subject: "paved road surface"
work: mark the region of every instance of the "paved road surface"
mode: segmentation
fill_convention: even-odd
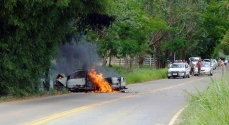
[[[195,88],[202,90],[209,84],[211,80],[209,76],[203,77],[197,77],[197,76],[189,78],[164,79],[129,85],[126,93],[69,93],[69,94],[33,99],[18,101],[0,103],[0,124],[5,125],[39,124],[44,125],[168,125],[177,121],[174,119],[178,112],[187,104],[186,100],[185,91],[196,92]],[[221,70],[214,70],[213,80],[221,77]]]

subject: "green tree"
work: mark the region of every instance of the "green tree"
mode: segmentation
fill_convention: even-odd
[[[0,7],[0,67],[1,76],[0,77],[1,81],[0,86],[0,95],[12,94],[15,95],[25,95],[34,92],[36,86],[40,83],[38,78],[44,77],[45,74],[48,75],[48,70],[51,65],[51,61],[56,53],[57,47],[60,43],[66,41],[66,35],[71,33],[73,27],[70,22],[77,20],[78,16],[83,14],[96,12],[100,12],[104,11],[106,4],[110,2],[107,0],[95,0],[91,1],[79,0],[59,0],[55,1],[47,0],[35,0],[31,1],[23,0],[18,1],[12,0],[2,0]]]
[[[102,57],[109,57],[114,56],[120,58],[124,58],[128,59],[129,58],[130,59],[125,62],[131,62],[132,58],[135,57],[144,57],[145,54],[150,50],[148,44],[148,35],[152,30],[154,31],[162,29],[166,27],[166,23],[158,17],[153,18],[146,13],[145,14],[144,7],[144,1],[142,0],[135,1],[131,0],[116,0],[112,2],[112,6],[108,11],[109,15],[113,16],[115,21],[111,24],[113,25],[107,29],[103,29],[103,37],[100,37],[99,42],[101,46],[100,52],[105,56]]]
[[[219,56],[220,52],[226,55],[229,55],[229,31],[227,31],[227,32],[224,36],[222,40],[220,41],[220,45],[219,43],[215,50],[215,52],[218,58],[220,55]]]
[[[167,59],[171,54],[175,52],[172,48],[166,48],[162,47],[164,49],[160,49],[163,44],[167,46],[171,43],[166,43],[177,39],[181,40],[186,41],[186,45],[179,49],[180,50],[181,58],[183,61],[186,57],[187,53],[192,53],[194,48],[197,43],[197,40],[199,36],[204,36],[205,32],[203,32],[203,28],[199,27],[202,23],[201,13],[205,12],[206,5],[203,1],[187,0],[179,0],[173,1],[169,0],[159,1],[154,1],[146,0],[145,7],[146,11],[152,16],[159,15],[166,21],[169,28],[169,30],[167,29],[156,32],[152,32],[151,39],[150,43],[149,44],[154,52],[153,54],[157,57],[158,63],[157,61],[157,66],[158,68],[165,67]],[[178,46],[176,47],[179,47],[179,43]]]
[[[228,45],[225,45],[226,41],[226,34],[229,28],[229,21],[228,17],[229,13],[228,6],[229,5],[227,0],[220,0],[216,1],[212,1],[208,3],[209,5],[208,10],[203,16],[205,21],[204,23],[204,27],[206,30],[208,34],[207,35],[203,40],[202,42],[206,39],[208,39],[210,42],[207,44],[204,45],[209,47],[203,52],[202,53],[205,57],[206,55],[209,57],[216,57],[220,56],[218,55],[220,51],[225,51],[227,54],[226,46]],[[222,41],[221,43],[221,39]]]

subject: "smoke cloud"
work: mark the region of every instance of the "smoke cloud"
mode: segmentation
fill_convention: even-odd
[[[67,43],[63,45],[59,46],[59,53],[57,57],[54,65],[55,69],[55,73],[52,74],[56,75],[60,73],[65,74],[66,76],[71,74],[77,70],[83,70],[90,71],[91,68],[94,67],[98,73],[103,73],[104,77],[114,77],[121,76],[113,70],[102,66],[102,59],[98,56],[97,51],[97,45],[95,44],[84,42],[78,42],[72,41],[71,43]]]

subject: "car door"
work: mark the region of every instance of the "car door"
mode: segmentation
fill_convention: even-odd
[[[77,71],[75,72],[69,76],[68,75],[67,86],[69,88],[74,88],[75,86],[79,86],[83,87],[86,83],[86,71]]]
[[[186,63],[185,62],[185,67],[186,75],[189,75],[190,73],[190,66]]]

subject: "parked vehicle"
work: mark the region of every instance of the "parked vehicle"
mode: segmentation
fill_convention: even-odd
[[[201,57],[190,57],[189,60],[190,63],[192,61],[194,65],[196,65],[200,58]]]
[[[209,62],[204,62],[203,60],[200,72],[200,74],[205,75],[213,76],[211,75],[213,75],[213,67],[211,67],[211,63]]]
[[[210,66],[214,69],[212,70],[216,69],[216,68],[218,65],[217,61],[214,59],[203,59],[204,62],[210,62]]]
[[[172,78],[171,77],[175,78],[178,77],[189,78],[190,76],[190,65],[189,67],[188,63],[184,62],[179,62],[181,63],[173,63],[169,69],[168,68],[167,75],[168,79]]]
[[[56,79],[55,85],[54,85],[57,90],[60,90],[64,88],[68,89],[70,91],[99,91],[99,86],[98,86],[95,84],[93,82],[89,77],[88,72],[86,71],[81,70],[77,70],[77,71],[70,75],[66,76],[63,74],[59,74]],[[109,84],[112,88],[114,90],[120,90],[127,89],[126,86],[126,82],[125,78],[120,76],[121,77],[104,77],[104,78]]]
[[[214,66],[212,66],[216,68],[213,68],[213,70],[217,68],[218,67],[218,63],[216,59],[212,59],[213,63]]]

